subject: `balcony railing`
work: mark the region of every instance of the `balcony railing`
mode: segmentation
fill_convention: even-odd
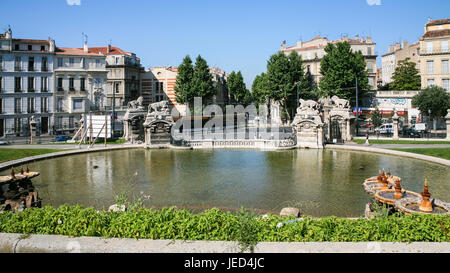
[[[449,48],[434,48],[429,50],[427,49],[423,49],[419,51],[420,56],[421,55],[425,55],[442,54],[450,54],[450,52]]]

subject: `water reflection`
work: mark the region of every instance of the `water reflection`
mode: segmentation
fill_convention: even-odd
[[[390,169],[391,173],[403,177],[402,186],[409,190],[421,192],[425,176],[429,179],[431,192],[435,198],[450,201],[450,174],[448,167],[411,159],[382,155],[349,151],[321,150],[260,151],[254,150],[198,150],[192,151],[135,149],[83,154],[40,161],[30,164],[30,169],[40,171],[41,175],[34,180],[45,205],[78,204],[100,208],[106,208],[114,202],[114,197],[122,191],[127,190],[130,196],[151,195],[150,199],[145,201],[147,206],[212,206],[236,208],[243,207],[278,211],[284,206],[299,206],[305,214],[317,216],[333,215],[340,216],[359,216],[363,214],[364,206],[371,198],[363,190],[362,185],[363,179],[377,174],[379,169]]]

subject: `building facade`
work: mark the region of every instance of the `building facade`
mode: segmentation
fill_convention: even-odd
[[[10,29],[5,33],[0,35],[0,137],[17,136],[29,136],[30,132],[29,128],[30,118],[34,116],[37,126],[37,135],[43,135],[48,134],[52,123],[53,97],[54,90],[53,86],[53,69],[55,49],[55,42],[49,38],[48,40],[23,39],[16,39],[12,37],[12,30]]]
[[[154,67],[142,73],[141,74],[141,93],[144,99],[144,105],[165,100],[169,101],[169,104],[177,109],[180,114],[184,115],[186,109],[185,104],[180,104],[176,102],[175,93],[176,78],[178,73],[178,67]],[[213,82],[217,90],[216,95],[207,103],[217,104],[223,107],[228,101],[228,90],[226,86],[226,81],[228,76],[221,68],[211,67],[209,69],[212,76]]]
[[[420,71],[423,89],[434,85],[439,86],[450,92],[450,68],[449,64],[450,56],[449,44],[450,38],[450,19],[441,19],[439,20],[429,20],[424,29],[424,35],[419,39],[420,43]]]
[[[113,101],[116,108],[126,107],[129,101],[136,100],[140,95],[140,77],[141,73],[144,69],[141,67],[140,60],[134,53],[127,52],[117,47],[108,45],[105,47],[92,47],[89,49],[93,52],[102,52],[106,57],[106,69],[108,70],[106,96],[106,106],[109,108],[113,106]]]
[[[388,47],[388,53],[382,55],[382,84],[385,85],[392,82],[392,77],[396,67],[397,67],[399,61],[404,60],[407,58],[411,59],[408,61],[416,63],[416,67],[419,71],[420,65],[420,58],[419,60],[420,52],[420,46],[419,42],[412,44],[408,44],[407,40],[401,43],[397,43]]]
[[[108,72],[106,68],[106,56],[101,52],[89,50],[87,43],[85,43],[83,48],[67,48],[57,47],[55,54],[54,81],[55,90],[54,103],[55,107],[54,114],[54,127],[53,129],[55,134],[66,133],[71,133],[78,129],[80,120],[83,114],[93,112],[104,111],[106,103],[107,77]]]
[[[297,41],[296,45],[288,47],[287,48],[285,40],[279,49],[286,54],[290,54],[292,51],[296,51],[300,56],[301,54],[305,67],[305,72],[309,71],[313,77],[315,82],[319,83],[322,76],[320,73],[320,63],[323,57],[326,53],[325,48],[327,44],[347,41],[354,52],[361,51],[364,57],[368,74],[368,81],[371,89],[376,90],[377,88],[376,82],[377,72],[375,47],[375,43],[373,42],[371,37],[361,38],[357,36],[355,39],[351,39],[345,36],[338,40],[332,41],[320,36],[320,35],[307,42],[302,42],[301,40]]]

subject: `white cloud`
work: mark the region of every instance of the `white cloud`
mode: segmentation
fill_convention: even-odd
[[[376,5],[381,5],[381,0],[366,0],[367,4],[371,6]]]
[[[77,6],[81,5],[81,0],[66,0],[67,4],[71,6],[75,5],[79,5]]]

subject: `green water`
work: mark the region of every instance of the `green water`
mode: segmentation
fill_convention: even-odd
[[[362,184],[365,178],[377,175],[379,169],[390,169],[392,174],[403,178],[402,186],[408,190],[422,192],[423,182],[426,176],[430,183],[429,189],[433,197],[450,202],[450,168],[436,164],[413,159],[352,151],[320,150],[313,149],[309,150],[268,151],[250,150],[157,150],[132,149],[126,150],[81,154],[40,161],[29,165],[30,170],[42,172],[40,176],[33,179],[43,201],[43,205],[79,204],[101,208],[107,208],[114,203],[114,197],[125,191],[130,199],[141,197],[147,207],[175,206],[190,207],[216,207],[234,208],[245,207],[279,212],[283,207],[292,206],[300,208],[303,214],[317,216],[328,216],[355,217],[363,215],[365,204],[372,199],[364,190]],[[145,199],[142,195],[150,195],[150,199]],[[1,173],[8,174],[9,170]]]

